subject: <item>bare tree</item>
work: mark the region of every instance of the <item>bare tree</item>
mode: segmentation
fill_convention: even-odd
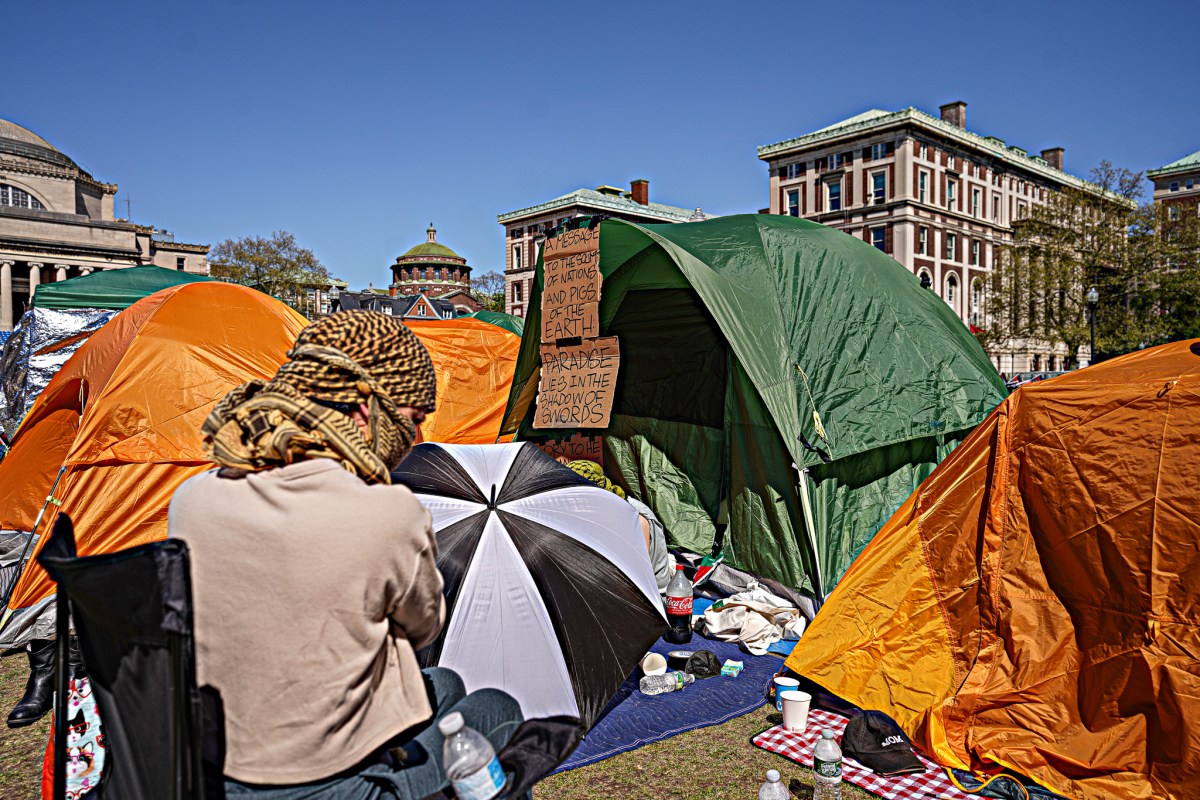
[[[215,245],[209,256],[212,275],[255,288],[301,310],[309,289],[326,287],[331,279],[329,271],[309,249],[299,246],[294,235],[281,229],[272,233],[271,237],[249,236],[236,239],[227,239]]]
[[[491,271],[472,278],[471,282],[472,294],[487,310],[496,311],[504,311],[504,295],[506,288],[505,275],[495,271]]]

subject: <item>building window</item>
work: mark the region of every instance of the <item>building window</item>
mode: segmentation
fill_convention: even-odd
[[[979,240],[972,240],[971,245],[971,257],[970,261],[971,265],[978,266],[979,264],[980,248],[980,244]]]
[[[972,190],[972,215],[976,217],[980,217],[981,195],[981,190],[977,188]]]
[[[0,184],[0,206],[6,206],[31,209],[45,209],[41,202],[27,192],[14,186],[4,184]]]
[[[186,266],[186,257],[177,257],[176,262],[176,266],[177,270],[185,270]]]
[[[921,226],[918,230],[918,254],[924,255],[928,255],[928,238],[929,230],[927,227]]]
[[[522,247],[519,245],[513,247],[513,269],[520,269],[523,265],[521,255],[522,257]]]
[[[871,152],[871,156],[872,160],[879,160],[885,158],[887,155],[887,147],[886,143],[878,143],[872,145]]]
[[[871,229],[871,244],[879,250],[886,253],[886,228],[882,227],[876,227]]]
[[[919,157],[924,160],[928,160],[928,146],[922,142],[919,146]]]
[[[947,179],[946,200],[946,205],[947,209],[954,209],[956,197],[956,181],[952,179]]]
[[[956,170],[956,161],[954,156],[948,153],[947,154],[947,169],[952,170]]]
[[[829,169],[839,169],[842,165],[842,154],[830,154],[828,161]]]
[[[522,282],[515,282],[512,287],[513,302],[515,303],[522,302]]]
[[[999,223],[1000,213],[1000,196],[996,194],[993,195],[992,212],[992,220]]]
[[[1169,184],[1169,191],[1174,192],[1179,190],[1180,185],[1179,181],[1171,181]]]
[[[981,326],[982,314],[982,298],[983,284],[981,279],[977,278],[971,282],[970,313],[970,323],[978,327]]]
[[[919,202],[923,203],[927,202],[927,193],[929,172],[921,171],[918,176],[918,198]]]
[[[872,183],[871,196],[871,203],[876,204],[883,203],[886,198],[886,174],[883,172],[877,172],[872,174],[871,179]]]
[[[1017,217],[1019,220],[1025,218],[1027,213],[1027,204],[1024,202],[1018,202],[1017,207]]]
[[[417,315],[421,317],[426,316],[426,308],[424,304],[419,304],[417,310]]]
[[[922,286],[926,288],[932,287],[933,284],[932,277],[927,270],[922,269],[918,274],[918,276]]]
[[[1168,207],[1168,219],[1172,221],[1176,221],[1180,219],[1180,210],[1178,206],[1173,205]]]
[[[786,166],[786,178],[790,180],[800,177],[804,174],[804,163],[793,163]]]
[[[797,190],[787,191],[787,214],[794,217],[800,216],[799,191]]]
[[[951,307],[956,310],[958,287],[958,278],[952,273],[946,278],[945,300]]]
[[[827,207],[827,211],[839,211],[841,208],[841,181],[831,181],[826,183]]]
[[[1194,185],[1194,179],[1190,178],[1185,180],[1185,189],[1189,190],[1193,189]]]
[[[382,312],[387,315],[392,315],[393,311],[391,304],[386,304],[381,307]]]
[[[956,248],[956,235],[952,233],[945,233],[945,260],[955,260]]]

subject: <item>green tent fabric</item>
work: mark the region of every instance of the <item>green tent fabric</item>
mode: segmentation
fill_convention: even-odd
[[[59,282],[41,284],[36,287],[32,304],[36,308],[62,309],[89,308],[122,310],[141,299],[162,289],[184,283],[215,280],[209,277],[153,266],[135,267],[105,270]]]
[[[460,317],[475,318],[509,331],[519,337],[523,335],[525,319],[511,314],[482,310],[481,311],[465,314]]]
[[[612,418],[603,440],[606,473],[631,494],[649,504],[664,521],[674,544],[707,553],[721,534],[729,563],[824,597],[889,516],[960,440],[1005,397],[1004,386],[983,350],[950,308],[897,262],[866,243],[828,227],[786,216],[737,215],[697,223],[640,225],[610,219],[601,223],[600,267],[604,280],[600,310],[601,334],[619,336],[621,359]],[[542,265],[540,260],[502,432],[533,440],[548,433],[531,427],[538,379]]]

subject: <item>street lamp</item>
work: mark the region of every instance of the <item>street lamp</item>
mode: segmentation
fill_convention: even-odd
[[[1086,299],[1089,309],[1091,341],[1089,359],[1089,366],[1095,362],[1095,311],[1099,298],[1099,294],[1095,286],[1092,286],[1086,294]]]

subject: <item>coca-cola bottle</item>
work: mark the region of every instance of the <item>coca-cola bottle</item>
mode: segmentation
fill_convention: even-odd
[[[693,586],[684,573],[682,565],[677,565],[675,574],[666,589],[667,615],[670,627],[664,637],[666,641],[675,644],[688,644],[692,637],[692,614]]]

